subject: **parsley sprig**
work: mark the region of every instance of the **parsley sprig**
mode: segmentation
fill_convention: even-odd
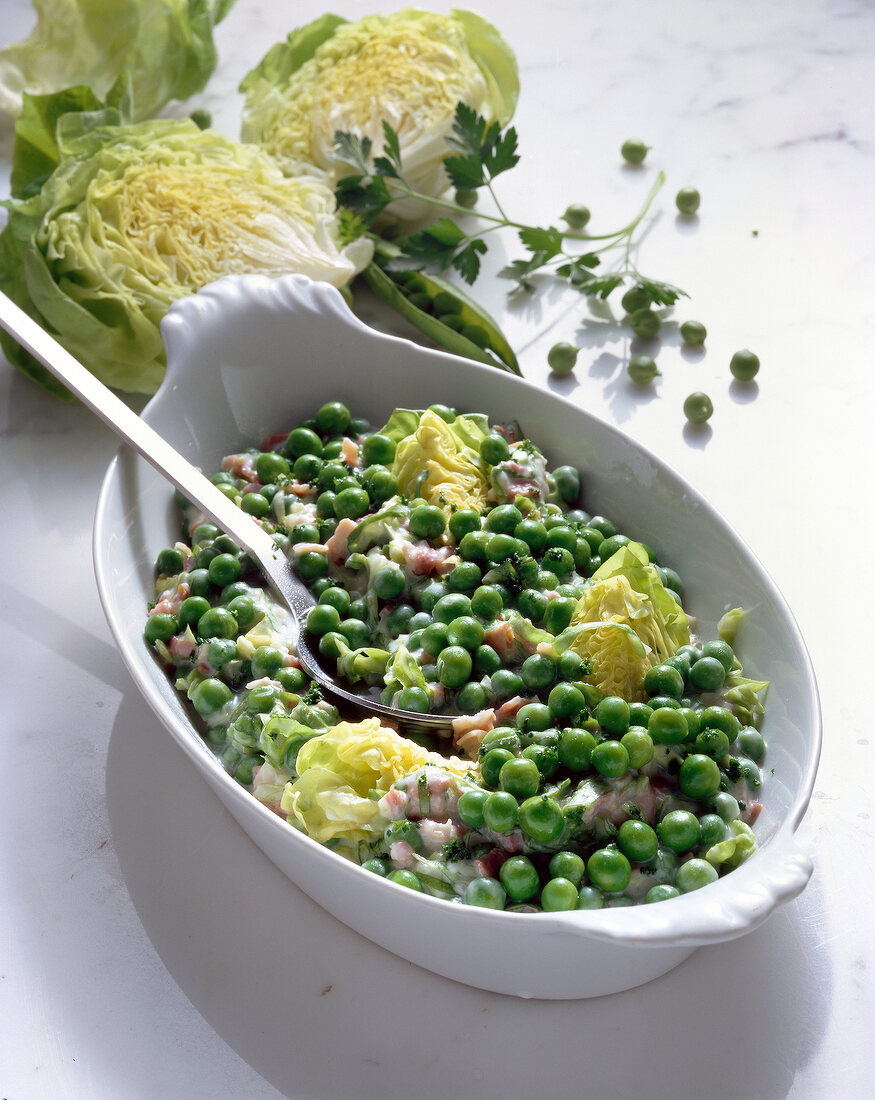
[[[473,209],[457,201],[425,195],[415,189],[405,178],[398,136],[391,126],[383,121],[383,154],[371,159],[372,141],[341,131],[335,135],[337,158],[355,170],[338,181],[336,192],[346,236],[369,231],[389,204],[400,199],[418,199],[449,213],[396,243],[401,252],[393,262],[394,268],[456,270],[465,282],[472,285],[480,274],[482,257],[487,253],[489,235],[501,229],[514,229],[527,255],[508,264],[498,274],[512,282],[511,293],[534,293],[536,274],[552,276],[588,296],[604,299],[627,283],[642,289],[654,304],[672,306],[685,291],[669,283],[644,276],[635,265],[636,234],[666,179],[661,171],[636,216],[615,232],[597,235],[567,227],[526,225],[507,216],[494,187],[495,179],[518,164],[517,131],[488,122],[473,109],[460,103],[456,110],[451,134],[446,140],[452,154],[444,159],[445,169],[458,197],[484,190],[493,202],[494,213]],[[602,266],[609,256],[612,263]]]

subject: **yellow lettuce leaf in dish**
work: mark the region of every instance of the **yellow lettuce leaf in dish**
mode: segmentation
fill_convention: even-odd
[[[421,416],[415,431],[398,443],[392,469],[401,492],[410,497],[421,496],[431,504],[446,507],[453,505],[482,511],[486,506],[488,486],[478,451],[468,444],[436,413],[426,410]]]
[[[630,701],[644,700],[643,681],[648,669],[662,662],[690,640],[688,619],[679,603],[665,588],[642,546],[631,542],[616,552],[596,571],[578,601],[568,628],[554,640],[553,648],[558,654],[570,648],[591,662],[592,672],[586,679],[606,695],[618,695]]]
[[[456,759],[446,759],[401,736],[372,717],[356,723],[342,722],[325,733],[311,739],[301,747],[296,760],[297,779],[285,785],[281,803],[282,810],[312,838],[345,854],[354,854],[359,842],[373,840],[387,824],[376,801],[368,797],[370,791],[387,789],[404,775],[426,764],[435,764],[457,775],[464,775],[472,765]]]

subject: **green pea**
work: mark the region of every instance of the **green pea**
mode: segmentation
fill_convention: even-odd
[[[683,694],[684,686],[684,679],[680,672],[675,668],[666,664],[662,664],[651,667],[644,676],[644,690],[651,696],[667,695],[673,698],[680,699]]]
[[[302,669],[290,666],[279,669],[274,677],[284,690],[294,694],[299,694],[305,689],[309,682]]]
[[[471,596],[471,611],[480,618],[490,622],[496,619],[503,609],[503,601],[500,593],[493,585],[481,585],[474,590]]]
[[[564,878],[572,882],[576,888],[581,885],[585,871],[585,863],[581,856],[574,852],[565,850],[555,853],[551,858],[548,866],[550,878]]]
[[[496,506],[485,517],[485,527],[488,531],[512,536],[517,526],[523,521],[522,513],[514,504]],[[517,538],[512,542],[520,542]]]
[[[689,678],[692,685],[702,691],[716,691],[723,685],[726,674],[723,664],[715,657],[707,657],[703,656],[692,665]]]
[[[563,911],[573,910],[577,908],[578,900],[578,890],[574,883],[563,877],[557,877],[549,880],[544,886],[541,893],[541,905],[544,912]]]
[[[387,876],[388,880],[418,892],[423,892],[423,887],[421,882],[417,875],[412,871],[408,869],[397,869],[390,872]]]
[[[208,572],[211,580],[215,585],[224,586],[231,584],[239,577],[241,570],[241,562],[234,554],[220,553],[209,563]]]
[[[517,728],[524,732],[541,732],[552,727],[553,716],[548,706],[541,703],[528,703],[521,707],[517,712],[516,716]]]
[[[513,901],[520,902],[528,900],[536,894],[540,886],[540,879],[537,870],[532,862],[527,856],[517,855],[509,858],[503,863],[499,871],[499,878],[507,894]]]
[[[196,632],[199,637],[205,640],[215,637],[235,638],[239,632],[237,618],[228,610],[217,606],[205,612],[198,621]]]
[[[680,895],[680,891],[674,886],[666,883],[662,883],[650,888],[645,895],[644,902],[650,904],[671,899]]]
[[[595,910],[605,908],[605,901],[601,891],[591,886],[585,885],[579,888],[578,893],[578,898],[577,909],[584,910]]]
[[[386,859],[372,858],[364,861],[361,865],[362,869],[366,870],[381,877],[387,877],[389,870],[389,865]]]
[[[227,604],[227,609],[236,619],[240,633],[246,633],[257,622],[263,618],[264,612],[257,608],[252,597],[248,595],[237,595]]]
[[[438,538],[444,531],[446,527],[446,519],[443,511],[439,506],[425,505],[412,509],[409,519],[410,532],[416,538],[429,540]]]
[[[440,403],[436,403],[429,406],[429,410],[442,418],[448,424],[453,423],[458,417],[458,410],[452,407]]]
[[[587,863],[587,874],[592,884],[599,889],[607,893],[618,893],[625,889],[631,878],[631,868],[628,858],[614,845],[609,845],[598,850],[591,855]]]
[[[335,516],[339,519],[347,518],[357,519],[366,514],[371,506],[370,497],[364,489],[356,487],[348,487],[337,493],[333,503]]]
[[[659,841],[655,830],[648,824],[639,820],[629,819],[620,825],[617,836],[617,844],[620,850],[630,861],[643,862],[650,860],[657,853]]]
[[[579,230],[585,227],[591,217],[590,210],[584,205],[579,203],[575,203],[568,206],[562,216],[570,228],[574,230]]]
[[[580,348],[566,341],[560,341],[552,346],[549,351],[547,357],[549,367],[555,374],[564,375],[570,373],[574,370]]]
[[[286,440],[283,450],[285,458],[296,458],[304,454],[309,454],[321,457],[323,450],[322,441],[316,433],[307,427],[299,427],[292,430]]]
[[[702,753],[694,753],[685,758],[680,769],[678,780],[681,791],[689,798],[706,799],[718,792],[720,788],[721,776],[720,770],[715,760]]]
[[[639,726],[630,726],[629,730],[621,737],[620,744],[625,748],[629,758],[629,767],[639,769],[645,766],[652,760],[654,752],[653,740],[645,727]]]
[[[521,678],[512,669],[501,668],[491,675],[490,682],[491,688],[499,702],[508,699],[521,693],[523,686]]]
[[[570,728],[563,731],[558,748],[558,755],[560,763],[571,771],[583,771],[590,767],[593,751],[596,746],[595,737],[588,731],[581,728]]]
[[[551,689],[547,704],[553,717],[557,719],[574,719],[586,710],[586,700],[581,691],[570,682],[560,682]]]
[[[468,508],[461,508],[451,513],[448,523],[450,533],[458,542],[467,534],[481,530],[481,517],[478,511]]]
[[[523,663],[520,669],[520,675],[525,686],[533,690],[541,690],[548,687],[555,681],[556,671],[556,665],[554,661],[545,655],[535,653],[529,656]]]
[[[254,678],[268,677],[273,679],[277,672],[282,668],[285,657],[282,651],[275,647],[265,645],[257,648],[251,659],[251,670]]]
[[[477,647],[473,654],[474,660],[474,670],[477,675],[482,676],[491,676],[502,667],[501,658],[491,646],[485,644]]]
[[[504,835],[511,833],[517,824],[521,810],[515,797],[508,792],[499,790],[491,793],[485,801],[483,809],[485,826],[494,833]],[[499,752],[503,750],[493,750]]]
[[[470,677],[473,665],[470,653],[462,647],[450,645],[441,652],[437,659],[438,675],[441,683],[445,686],[454,688],[461,687]]]
[[[657,335],[661,327],[661,320],[658,314],[648,308],[635,311],[629,316],[628,322],[634,333],[643,339],[652,339]]]
[[[167,576],[179,574],[183,570],[184,564],[184,556],[182,552],[175,548],[168,547],[161,550],[157,556],[155,566],[157,575],[167,575]]]
[[[337,630],[340,623],[340,615],[336,608],[329,605],[318,604],[309,611],[306,621],[306,627],[308,632],[320,637],[330,631]]]
[[[378,598],[384,601],[391,601],[397,599],[403,591],[406,583],[403,570],[396,564],[391,562],[380,567],[374,575],[373,584],[373,589]]]
[[[299,555],[295,559],[295,567],[302,580],[314,580],[319,577],[324,577],[328,571],[328,562],[326,554],[313,551],[309,551]]]
[[[448,642],[450,646],[461,646],[467,650],[475,650],[483,643],[484,629],[481,623],[472,616],[460,616],[448,623]]]
[[[319,596],[317,601],[321,604],[326,604],[332,606],[342,615],[347,614],[350,608],[351,600],[349,593],[344,588],[334,585],[327,587]]]
[[[733,354],[730,361],[730,370],[734,378],[744,382],[751,381],[759,371],[760,363],[758,356],[747,348]]]
[[[665,847],[679,854],[695,847],[699,843],[700,831],[699,822],[695,815],[689,811],[683,810],[674,810],[667,813],[658,824],[656,830],[660,841]]]
[[[629,165],[637,165],[643,162],[650,147],[641,140],[634,137],[623,142],[620,151],[623,158]]]
[[[432,657],[436,657],[448,646],[448,624],[441,622],[434,622],[423,630],[421,641],[422,647],[427,654]]]
[[[248,710],[254,713],[269,713],[275,705],[278,699],[277,689],[271,684],[266,685],[258,685],[250,690],[245,701]]]
[[[759,731],[752,727],[746,727],[740,731],[738,738],[739,744],[743,752],[753,761],[759,762],[765,754],[765,742]]]
[[[714,813],[703,814],[699,819],[700,831],[700,842],[706,849],[724,840],[726,831],[725,824],[720,816]]]
[[[703,424],[713,415],[713,405],[708,395],[700,391],[695,391],[685,399],[683,407],[684,414],[688,421],[694,424]]]
[[[718,877],[718,872],[714,866],[705,859],[694,858],[687,861],[680,866],[675,877],[675,884],[681,893],[687,893],[699,889],[716,881]]]
[[[536,552],[543,550],[547,544],[547,529],[541,521],[536,519],[526,518],[521,520],[513,530],[514,537],[526,543],[531,551]]]
[[[479,790],[466,790],[460,795],[457,805],[458,814],[462,822],[473,829],[480,829],[484,823],[483,807],[488,797],[488,791],[477,789]]]
[[[541,776],[536,764],[530,759],[519,757],[505,762],[502,766],[499,773],[499,787],[520,799],[536,794],[540,785]]]
[[[625,292],[621,300],[621,304],[624,310],[629,314],[633,313],[639,310],[649,308],[652,304],[652,298],[648,290],[643,287],[635,285]]]
[[[660,375],[656,362],[651,356],[639,355],[632,358],[627,365],[627,373],[632,381],[640,385],[647,385],[656,377]]]
[[[702,648],[702,657],[713,657],[720,661],[727,673],[730,671],[735,659],[734,651],[728,643],[720,640],[714,640],[706,643]]]
[[[535,795],[525,800],[519,807],[519,822],[524,833],[537,843],[549,844],[555,841],[563,832],[565,825],[565,819],[560,806],[556,800],[546,795]]]
[[[690,346],[700,346],[704,344],[707,336],[707,331],[705,326],[700,322],[694,320],[690,320],[682,323],[680,327],[680,333],[684,343]]]
[[[191,702],[197,712],[203,717],[207,717],[222,709],[232,698],[232,690],[222,681],[215,678],[207,678],[196,685],[191,694]]]
[[[685,719],[679,709],[676,710],[666,706],[662,706],[653,710],[648,720],[647,730],[654,744],[678,744],[685,740],[688,734],[688,727]]]
[[[183,630],[187,625],[195,626],[205,612],[210,609],[210,604],[203,596],[189,596],[179,605],[178,615],[179,625]]]
[[[701,199],[699,191],[695,188],[691,186],[685,186],[678,191],[675,197],[675,203],[678,210],[683,215],[690,216],[696,213],[699,207]]]
[[[506,896],[505,889],[499,881],[490,877],[479,877],[472,880],[465,889],[464,900],[465,904],[496,910],[503,910],[506,902]]]
[[[148,618],[144,629],[144,637],[148,643],[153,644],[157,641],[167,642],[176,632],[179,625],[174,615],[166,613],[155,613]]]
[[[629,704],[619,696],[607,696],[600,700],[595,709],[594,715],[601,728],[610,734],[621,735],[628,730],[630,721],[630,711]]]
[[[479,585],[482,578],[482,572],[479,566],[474,562],[462,561],[446,576],[446,583],[448,588],[453,591],[464,592],[472,592]]]
[[[440,597],[433,605],[431,612],[435,621],[448,624],[458,617],[471,615],[471,599],[463,593],[453,592]]]
[[[464,534],[459,542],[458,549],[460,555],[464,560],[481,561],[487,561],[487,547],[493,537],[489,531],[477,529]]]
[[[506,438],[497,432],[491,432],[481,440],[479,448],[481,458],[489,465],[497,465],[508,460],[510,456],[510,449]]]
[[[699,712],[700,728],[705,730],[709,729],[722,731],[728,742],[733,742],[738,737],[740,726],[737,718],[727,707],[719,706],[709,706]]]
[[[403,710],[424,714],[430,712],[431,702],[427,690],[416,684],[402,689],[397,698],[397,706]]]
[[[605,778],[618,778],[626,773],[629,768],[629,754],[625,747],[620,741],[606,740],[597,744],[593,750],[591,762],[598,774]]]
[[[218,527],[211,523],[202,523],[196,527],[192,533],[192,548],[196,547],[205,542],[211,541],[218,537],[221,532]]]

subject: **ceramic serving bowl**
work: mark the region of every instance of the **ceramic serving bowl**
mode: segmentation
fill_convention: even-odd
[[[811,796],[820,745],[819,703],[810,660],[791,613],[763,568],[705,499],[668,467],[622,433],[562,399],[512,376],[369,329],[352,315],[337,290],[296,275],[275,280],[244,275],[225,279],[172,307],[162,326],[168,357],[167,378],[142,415],[194,464],[213,471],[223,455],[291,427],[329,399],[341,399],[357,414],[379,425],[395,406],[421,408],[436,402],[488,413],[496,422],[518,419],[529,436],[544,446],[551,462],[572,463],[583,471],[584,508],[605,514],[652,545],[684,578],[686,602],[707,637],[728,606],[749,609],[737,644],[748,675],[771,680],[763,731],[768,745],[755,854],[737,870],[700,891],[655,905],[550,914],[501,913],[427,897],[366,872],[285,824],[228,775],[195,729],[182,701],[142,639],[146,605],[153,593],[153,563],[158,550],[177,538],[171,488],[148,464],[126,449],[117,454],[106,476],[97,510],[94,547],[97,580],[103,607],[123,657],[137,685],[167,729],[251,838],[288,877],[332,914],[374,942],[436,973],[486,990],[540,998],[586,998],[634,987],[667,972],[698,947],[744,935],[805,887],[812,865],[793,837]]]

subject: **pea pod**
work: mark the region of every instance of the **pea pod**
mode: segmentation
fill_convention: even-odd
[[[375,249],[375,258],[362,273],[363,278],[377,295],[439,345],[456,354],[521,375],[519,365],[512,349],[495,321],[475,302],[452,284],[436,275],[416,271],[416,291],[412,291],[402,283],[411,274],[406,271],[390,271],[385,267],[400,251],[386,241],[377,241]],[[442,316],[459,318],[462,332],[421,307],[436,300],[445,306]],[[465,329],[479,334],[483,346],[463,334]],[[425,296],[422,302],[413,301],[421,294]]]

